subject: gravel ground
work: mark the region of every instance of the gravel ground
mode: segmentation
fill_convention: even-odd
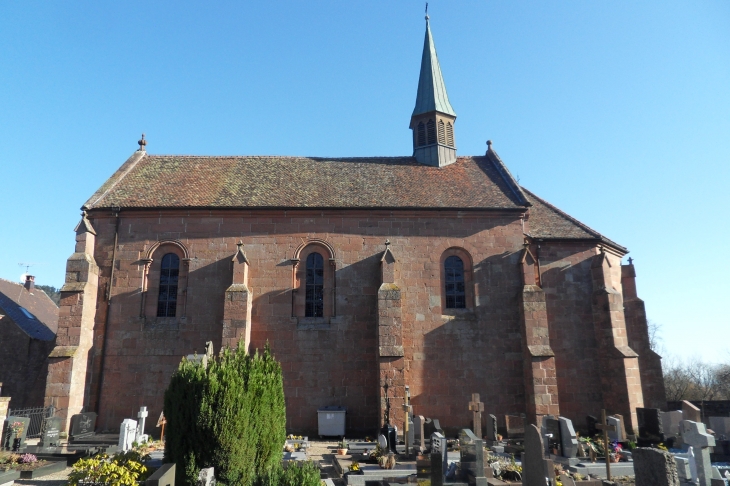
[[[68,467],[63,471],[49,475],[36,479],[25,479],[17,480],[11,484],[15,485],[28,485],[51,486],[61,486],[66,484],[68,476],[73,468]]]

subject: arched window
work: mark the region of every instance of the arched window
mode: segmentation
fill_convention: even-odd
[[[426,137],[425,126],[423,122],[419,122],[417,128],[417,146],[421,146],[426,145]]]
[[[438,125],[438,142],[445,145],[446,144],[446,140],[445,127],[443,120],[439,120]]]
[[[323,258],[320,254],[315,252],[310,254],[307,258],[306,263],[306,292],[305,317],[323,317],[324,313],[324,263]]]
[[[177,300],[179,268],[180,260],[176,254],[168,253],[163,256],[161,264],[158,302],[157,311],[157,317],[175,317]]]
[[[452,147],[454,146],[454,142],[453,127],[451,123],[449,121],[446,126],[446,132],[447,144]]]
[[[435,124],[433,120],[429,120],[426,125],[427,127],[428,144],[432,144],[436,143],[436,133]]]
[[[464,266],[463,262],[459,257],[451,255],[444,261],[445,289],[445,294],[446,308],[466,308],[466,294],[465,289]]]

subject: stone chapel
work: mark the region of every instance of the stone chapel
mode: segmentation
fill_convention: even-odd
[[[644,305],[637,295],[634,265],[621,263],[628,250],[519,185],[489,141],[485,155],[457,156],[456,112],[450,103],[427,18],[415,107],[411,115],[413,155],[398,157],[331,158],[268,156],[186,156],[149,154],[143,136],[138,149],[84,204],[62,290],[56,345],[49,358],[45,403],[61,409],[66,421],[81,410],[98,412],[97,428],[114,430],[144,404],[154,417],[162,411],[164,390],[184,355],[205,351],[205,343],[255,350],[269,344],[283,368],[289,432],[313,434],[317,427],[317,408],[329,405],[347,406],[347,430],[371,433],[382,424],[385,407],[384,385],[388,383],[393,423],[402,426],[404,387],[409,384],[414,413],[437,418],[446,429],[468,426],[471,416],[467,405],[472,393],[480,393],[487,414],[523,414],[534,424],[545,414],[568,416],[579,427],[602,409],[625,416],[627,429],[637,429],[636,407],[665,407],[660,357],[650,349]]]

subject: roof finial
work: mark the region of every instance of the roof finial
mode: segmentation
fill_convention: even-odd
[[[429,20],[428,9],[428,2],[426,2],[425,12],[426,16],[425,14],[425,20],[427,21]]]
[[[489,150],[490,150],[492,145],[492,140],[487,140],[486,145],[487,143],[488,149]]]
[[[141,138],[138,142],[139,146],[140,146],[139,151],[145,151],[145,147],[147,143],[147,142],[145,139],[145,135],[143,132]]]
[[[390,243],[389,239],[386,239],[385,243],[384,243],[386,247],[386,249],[390,246],[391,242]]]
[[[628,260],[629,265],[632,265],[634,260],[632,257],[629,257]]]

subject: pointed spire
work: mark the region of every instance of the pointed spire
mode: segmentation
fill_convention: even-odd
[[[456,117],[456,114],[450,104],[437,55],[435,46],[431,32],[428,15],[426,15],[426,29],[418,87],[416,103],[412,116],[415,116],[429,112],[436,111]]]

